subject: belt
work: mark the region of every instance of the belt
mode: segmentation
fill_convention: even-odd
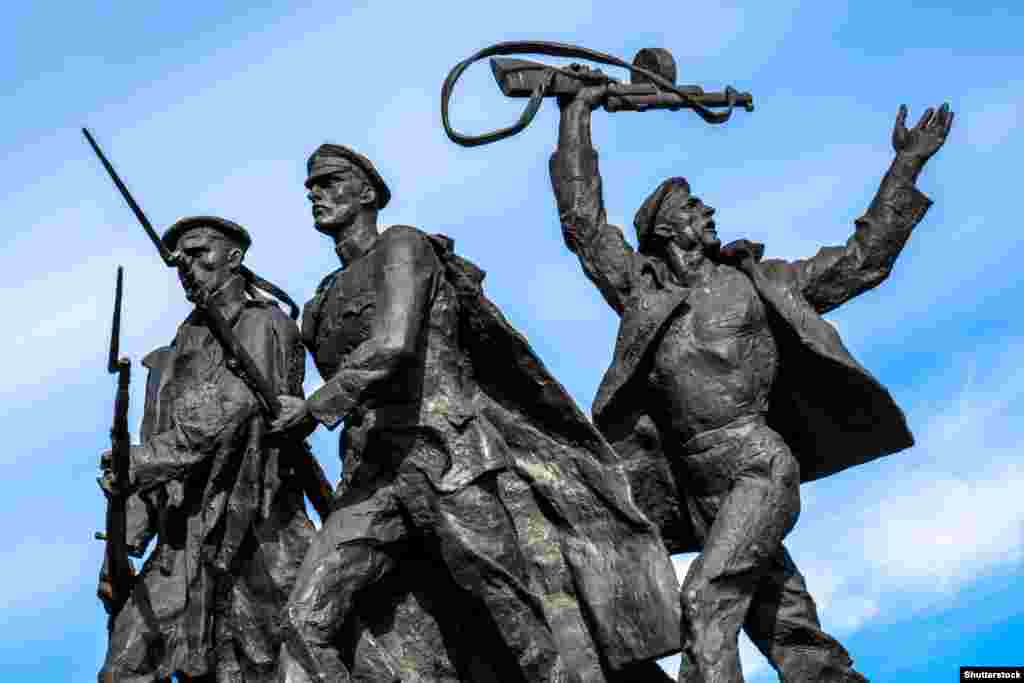
[[[763,415],[752,415],[738,418],[724,426],[700,433],[685,442],[682,446],[683,453],[692,454],[701,452],[730,441],[744,437],[756,429],[765,425],[765,419]]]

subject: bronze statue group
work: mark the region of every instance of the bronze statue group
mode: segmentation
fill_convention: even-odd
[[[194,307],[169,344],[150,353],[140,444],[131,446],[126,480],[117,480],[106,457],[101,484],[107,497],[127,504],[126,547],[137,556],[156,543],[129,586],[112,587],[106,572],[99,591],[111,607],[109,648],[98,680],[111,682],[616,683],[669,680],[656,659],[681,652],[679,682],[737,683],[743,680],[736,642],[742,628],[787,683],[865,681],[842,646],[823,630],[802,576],[782,542],[799,517],[801,484],[903,449],[913,442],[903,414],[886,389],[852,357],[823,315],[883,281],[930,202],[914,185],[920,170],[945,141],[954,117],[945,104],[907,129],[902,106],[893,133],[895,158],[846,245],[825,247],[806,261],[762,260],[763,246],[743,239],[721,246],[712,209],[678,176],[660,184],[635,213],[636,249],[607,221],[589,117],[609,97],[608,84],[592,84],[560,99],[560,130],[550,170],[564,241],[621,322],[613,356],[588,418],[482,290],[483,272],[456,253],[451,239],[409,226],[377,226],[391,194],[373,162],[346,146],[325,143],[309,156],[305,186],[316,229],[330,238],[341,266],[320,281],[297,326],[242,264],[253,238],[244,227],[215,215],[185,218],[168,228],[160,241]],[[320,426],[340,432],[343,479],[321,507],[320,529],[307,518],[305,497],[313,498],[307,437]],[[302,395],[306,350],[324,382],[309,396]],[[669,553],[700,552],[680,586]],[[124,592],[123,604],[108,599],[113,587]]]

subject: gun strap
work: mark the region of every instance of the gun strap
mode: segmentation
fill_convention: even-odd
[[[251,292],[253,288],[260,290],[269,294],[288,306],[290,318],[295,321],[298,317],[299,309],[296,303],[292,300],[288,294],[271,282],[256,274],[247,267],[243,265],[238,272],[246,282],[247,287]]]
[[[449,119],[449,103],[455,84],[465,70],[475,62],[491,56],[521,54],[540,54],[557,57],[582,59],[606,65],[619,67],[641,74],[663,89],[677,95],[706,122],[714,124],[724,123],[730,118],[735,101],[735,91],[728,87],[729,103],[725,111],[714,111],[694,100],[692,96],[658,74],[634,65],[608,54],[569,44],[545,41],[510,41],[496,44],[481,50],[456,65],[449,73],[442,87],[441,98],[441,113],[444,130],[450,139],[460,145],[470,147],[488,144],[514,135],[528,126],[535,116],[556,72],[569,76],[577,76],[570,70],[551,66],[551,75],[533,92],[523,113],[515,124],[478,136],[460,134],[451,127]]]
[[[293,468],[305,494],[316,510],[322,521],[326,521],[334,505],[333,489],[323,470],[305,439],[301,439],[292,452],[295,459]],[[269,423],[273,418],[272,412],[260,390],[257,381],[244,371],[239,362],[228,362],[227,366],[229,370],[243,381],[256,397],[266,422]],[[238,360],[233,354],[231,344],[223,338],[215,325],[211,323],[210,330],[222,348],[226,358]],[[269,287],[282,293],[278,296],[290,304],[295,313],[298,309],[288,296],[273,285],[245,269],[259,284],[260,290]]]

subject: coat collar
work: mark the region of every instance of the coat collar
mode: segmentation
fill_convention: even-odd
[[[593,404],[594,420],[599,422],[600,416],[616,394],[634,374],[652,340],[672,316],[687,300],[691,290],[676,284],[669,276],[667,264],[655,259],[647,259],[640,272],[648,271],[653,275],[626,300],[621,321],[612,364],[604,376]]]

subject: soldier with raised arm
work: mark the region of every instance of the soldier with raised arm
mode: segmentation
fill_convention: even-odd
[[[627,243],[620,229],[607,224],[596,152],[591,143],[590,115],[606,94],[604,86],[593,86],[562,102],[558,147],[549,165],[566,246],[578,256],[585,273],[622,320],[613,358],[593,405],[594,421],[625,460],[638,502],[659,525],[672,552],[701,550],[682,584],[682,682],[735,683],[743,680],[736,643],[741,626],[786,682],[864,681],[844,648],[821,629],[814,602],[782,541],[796,523],[800,508],[799,485],[910,446],[913,442],[902,413],[885,388],[846,351],[835,329],[820,316],[883,281],[930,202],[914,185],[919,172],[946,139],[954,116],[947,105],[927,110],[913,129],[905,128],[906,108],[901,106],[892,135],[896,156],[875,197],[845,245],[823,248],[814,257],[799,261],[761,260],[763,246],[743,240],[721,248],[711,208],[692,192],[685,178],[666,179],[643,203],[636,215],[637,250]]]

